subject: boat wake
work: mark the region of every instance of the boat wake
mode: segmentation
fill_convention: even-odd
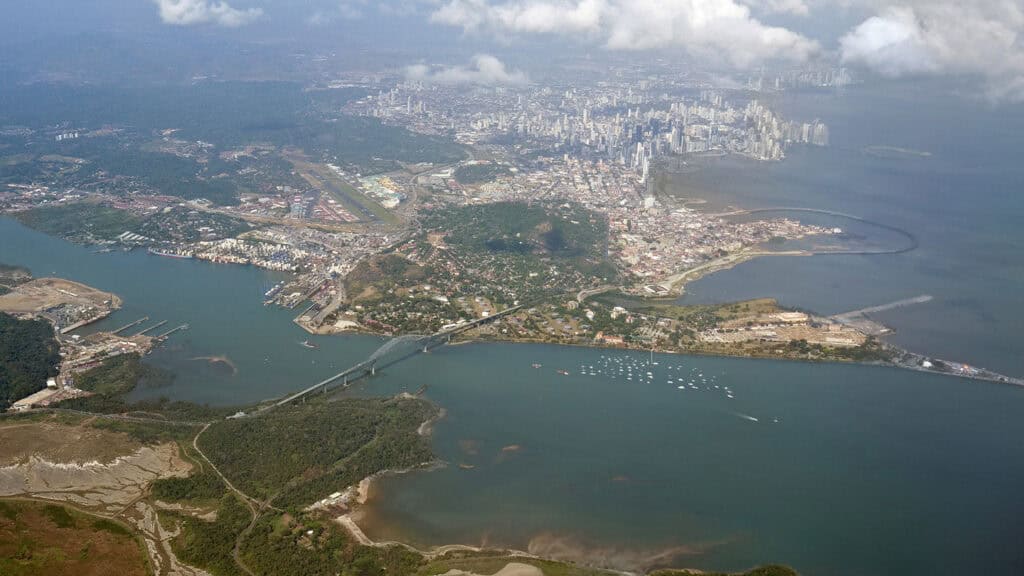
[[[760,422],[760,420],[756,417],[738,412],[731,412],[730,414],[749,421],[754,422]]]

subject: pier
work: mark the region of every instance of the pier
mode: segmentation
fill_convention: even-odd
[[[174,333],[181,330],[185,330],[189,328],[189,324],[183,324],[165,332],[155,337],[158,340],[162,340]]]
[[[137,336],[144,335],[148,332],[150,332],[164,325],[169,321],[163,320],[152,326],[148,328],[142,330],[135,335]]]
[[[128,329],[148,321],[151,317],[145,316],[141,318],[112,331],[113,334],[119,334],[124,331]]]

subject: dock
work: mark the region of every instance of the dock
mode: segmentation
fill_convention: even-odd
[[[189,328],[189,324],[183,324],[165,332],[155,337],[158,340],[162,340],[174,333],[181,330],[185,330]]]
[[[149,320],[150,318],[149,316],[145,316],[141,318],[112,331],[113,334],[118,334],[128,329],[143,323]]]
[[[152,326],[145,329],[137,333],[136,332],[136,336],[144,335],[148,332],[150,332],[164,325],[169,321],[163,320]]]
[[[86,325],[96,322],[105,318],[111,314],[113,310],[106,310],[95,316],[75,323],[59,330],[60,335],[69,333]]]

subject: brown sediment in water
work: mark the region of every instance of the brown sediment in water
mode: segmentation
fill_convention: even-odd
[[[672,566],[684,558],[700,556],[728,541],[708,542],[649,548],[619,548],[607,546],[589,545],[571,536],[551,533],[542,533],[530,539],[526,551],[507,548],[494,548],[485,541],[479,546],[456,544],[437,546],[424,550],[404,542],[390,541],[375,541],[367,536],[360,525],[366,518],[367,510],[364,506],[371,500],[379,498],[374,492],[374,481],[380,476],[401,474],[415,470],[431,469],[425,465],[408,469],[384,471],[363,479],[354,488],[355,496],[353,510],[334,519],[346,529],[356,541],[363,545],[381,547],[400,546],[424,555],[429,560],[457,550],[478,552],[487,549],[499,549],[511,558],[543,559],[568,562],[620,571],[643,573],[652,569]],[[499,458],[522,450],[522,445],[511,444],[502,448]],[[466,440],[459,443],[465,453],[467,448],[476,449],[477,441]],[[631,482],[629,477],[621,475],[612,478],[612,482]],[[475,468],[472,464],[459,463],[458,468],[467,470]],[[435,461],[434,467],[444,465]]]
[[[231,371],[232,375],[236,375],[238,372],[237,366],[225,355],[216,355],[212,356],[201,356],[192,358],[193,361],[206,361],[212,365],[222,365],[228,367]]]
[[[698,557],[707,553],[714,548],[723,545],[726,541],[696,543],[647,548],[633,548],[592,545],[571,536],[552,533],[542,533],[531,539],[527,547],[528,554],[548,559],[582,564],[617,570],[632,571],[643,573],[660,568],[667,568],[677,564],[684,558]]]

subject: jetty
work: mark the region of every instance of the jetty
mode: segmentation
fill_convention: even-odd
[[[183,324],[165,332],[155,337],[158,340],[162,340],[174,333],[181,330],[185,330],[189,328],[189,324]]]
[[[143,335],[156,329],[164,325],[169,321],[163,320],[154,325],[142,330],[136,334],[136,336]]]
[[[885,304],[868,307],[831,316],[831,320],[854,328],[866,334],[875,336],[891,332],[889,328],[870,318],[871,314],[882,312],[908,306],[925,303],[934,299],[931,295],[924,294],[919,296],[899,300]]]
[[[150,318],[149,316],[145,316],[141,318],[112,331],[113,334],[119,334],[124,331],[128,329],[143,323],[149,320]]]

